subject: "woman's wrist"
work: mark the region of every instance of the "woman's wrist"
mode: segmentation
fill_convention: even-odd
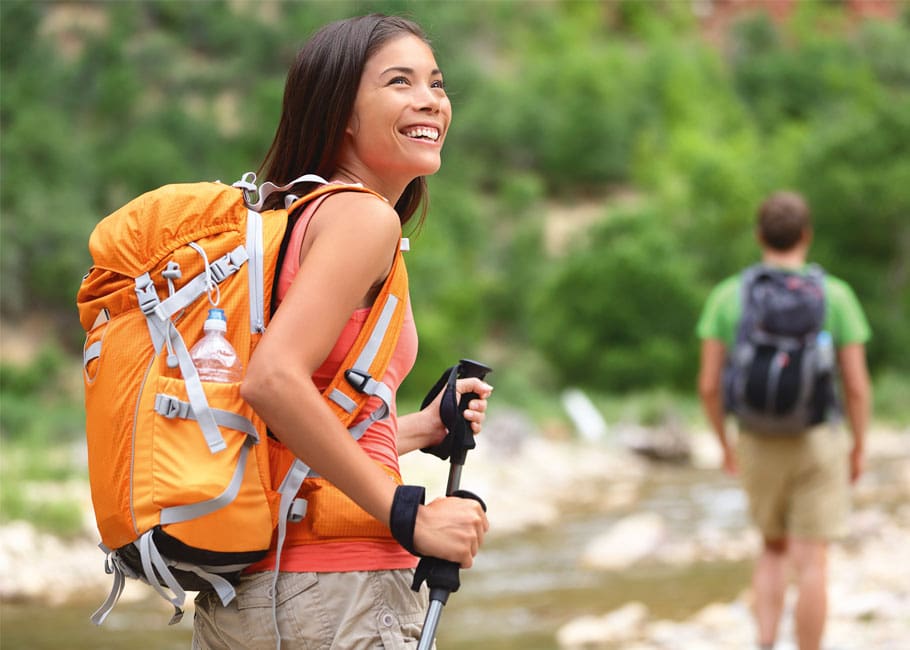
[[[426,447],[435,445],[442,441],[447,432],[440,416],[438,404],[434,403],[422,410],[423,419],[422,428],[424,443],[420,447]]]

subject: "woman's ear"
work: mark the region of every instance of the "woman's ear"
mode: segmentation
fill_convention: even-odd
[[[354,137],[359,129],[359,122],[356,115],[352,115],[345,129],[345,134],[351,137]]]

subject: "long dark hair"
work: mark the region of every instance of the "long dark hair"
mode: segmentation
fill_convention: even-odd
[[[350,120],[365,62],[390,39],[407,34],[415,35],[429,44],[427,37],[416,23],[401,17],[371,14],[334,22],[323,27],[314,34],[300,50],[288,74],[284,94],[282,113],[274,139],[260,169],[263,179],[282,186],[304,173],[315,173],[327,178],[335,172],[346,128]],[[425,177],[418,177],[408,184],[395,206],[402,223],[406,223],[422,206],[421,222],[426,211],[427,188]],[[275,194],[267,203],[266,208],[280,207],[283,197]],[[307,188],[295,188],[297,193]]]

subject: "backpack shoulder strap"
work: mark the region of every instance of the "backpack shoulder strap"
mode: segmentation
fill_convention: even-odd
[[[825,272],[822,266],[816,263],[810,263],[807,268],[806,276],[816,282],[824,291],[824,284]]]
[[[751,287],[762,274],[768,272],[769,268],[765,264],[758,262],[744,269],[743,270],[740,275],[740,286],[745,295],[751,288]]]
[[[395,254],[391,269],[369,313],[366,321],[355,341],[323,395],[337,417],[348,428],[371,397],[376,396],[383,403],[350,433],[358,439],[372,422],[386,417],[391,410],[392,391],[382,380],[396,348],[405,317],[408,298],[408,277],[400,245]],[[384,199],[374,191],[359,185],[325,184],[292,203],[288,209],[289,213],[306,203],[327,194],[343,191],[357,191],[369,193]]]
[[[750,328],[753,326],[755,318],[752,307],[753,299],[752,300],[753,288],[759,276],[768,269],[766,266],[759,262],[748,267],[741,272],[740,277],[740,317],[738,325],[736,338],[737,342],[741,341]]]
[[[388,416],[391,409],[392,391],[382,380],[396,348],[403,324],[408,300],[408,279],[400,245],[395,254],[392,267],[369,313],[366,321],[335,375],[323,393],[323,397],[334,413],[355,439],[359,439],[372,423]],[[278,487],[280,498],[277,538],[274,588],[276,583],[281,555],[287,532],[287,522],[299,522],[306,513],[306,500],[296,496],[303,481],[314,473],[300,458],[294,458]],[[323,185],[288,206],[288,213],[307,202],[332,192],[351,190],[375,193],[359,185]],[[353,428],[351,424],[372,396],[377,396],[383,404]]]
[[[391,410],[392,391],[382,380],[394,353],[403,324],[408,302],[408,278],[401,249],[396,252],[391,269],[359,335],[324,394],[337,417],[348,427],[369,399],[374,396],[381,398],[382,406],[374,410],[369,417],[350,432],[358,439],[371,423],[387,416]]]

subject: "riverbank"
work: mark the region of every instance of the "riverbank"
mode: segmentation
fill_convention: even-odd
[[[824,646],[826,650],[906,650],[910,641],[910,512],[910,432],[876,430],[869,438],[867,472],[854,488],[848,538],[830,548],[829,613]],[[625,650],[738,650],[754,646],[754,627],[751,611],[751,593],[745,581],[742,590],[734,600],[710,603],[685,620],[667,620],[654,615],[642,602],[630,602],[607,612],[574,618],[560,627],[555,636],[560,650],[584,650],[618,648]],[[626,521],[636,521],[621,539],[642,538],[649,551],[638,553],[637,561],[668,565],[680,562],[702,562],[753,558],[760,548],[760,537],[749,529],[731,535],[705,530],[712,543],[706,546],[696,538],[674,543],[661,533],[660,520],[636,515]],[[796,593],[789,587],[776,650],[796,650],[793,620]],[[709,449],[703,460],[711,464]]]
[[[573,605],[547,581],[597,580],[643,572],[671,576],[682,572],[696,576],[712,571],[706,567],[748,562],[758,547],[758,538],[744,524],[744,504],[734,482],[716,470],[719,459],[714,442],[706,432],[689,435],[690,461],[685,465],[655,463],[622,447],[620,431],[596,442],[574,442],[533,430],[530,424],[512,416],[491,419],[464,469],[462,486],[478,493],[487,501],[492,527],[488,545],[464,580],[465,590],[448,607],[443,626],[462,622],[462,612],[481,602],[484,610],[465,612],[490,628],[496,604],[509,599],[510,615],[531,622],[535,605],[522,604],[523,593],[538,591],[533,598],[556,612],[541,635],[550,640],[534,648],[715,649],[750,647],[751,631],[746,583],[740,570],[726,597],[677,617],[630,592],[627,598],[598,610],[589,601]],[[910,442],[910,432],[877,431],[869,438],[869,471],[856,487],[850,537],[832,550],[830,650],[903,647],[910,636],[910,556]],[[75,600],[101,603],[111,580],[103,571],[103,554],[97,549],[91,519],[87,516],[87,534],[67,542],[37,532],[23,521],[0,527],[0,601],[64,607]],[[448,465],[433,456],[414,454],[403,459],[402,468],[407,482],[427,484],[429,499],[443,494]],[[447,643],[445,647],[494,647],[478,628],[475,636]],[[567,537],[557,555],[534,540],[558,531]],[[149,587],[131,582],[124,595],[126,602],[148,597]],[[495,643],[495,648],[530,648],[510,643],[509,634],[522,639],[520,624]],[[81,484],[65,488],[88,505],[87,489]],[[164,603],[157,617],[163,626],[168,616]],[[516,569],[514,563],[524,553],[526,569]],[[793,638],[786,625],[781,640]]]

